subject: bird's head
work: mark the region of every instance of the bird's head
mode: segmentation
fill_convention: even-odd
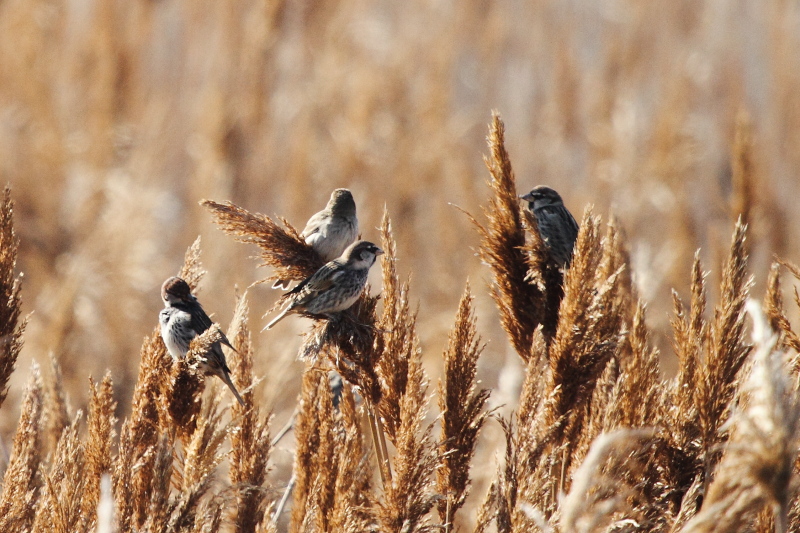
[[[356,241],[349,246],[342,254],[342,259],[350,266],[357,269],[366,268],[370,268],[374,263],[378,255],[384,254],[384,251],[374,244],[368,241]]]
[[[543,207],[552,206],[559,206],[563,205],[562,197],[553,189],[543,185],[534,187],[529,193],[519,197],[520,199],[528,201],[530,210],[535,210]]]
[[[170,277],[162,284],[161,293],[161,297],[166,307],[172,304],[190,301],[194,299],[189,286],[184,280],[178,277]]]
[[[326,207],[331,210],[334,215],[346,217],[349,216],[355,216],[356,212],[356,206],[351,192],[348,189],[340,188],[333,191]]]

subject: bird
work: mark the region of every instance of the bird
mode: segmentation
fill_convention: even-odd
[[[348,189],[338,188],[333,191],[325,208],[312,216],[299,236],[319,255],[323,262],[328,262],[339,257],[349,245],[358,238],[358,222],[356,214],[356,206],[352,194]],[[273,288],[288,288],[290,281],[279,279],[273,284]]]
[[[162,284],[161,295],[165,308],[160,311],[159,318],[162,338],[171,356],[176,360],[185,358],[192,339],[211,328],[212,322],[197,299],[192,293],[188,283],[179,277],[170,277]],[[224,333],[220,332],[222,336],[221,340],[214,343],[200,365],[200,370],[206,375],[216,375],[228,386],[240,405],[244,406],[244,402],[230,377],[230,371],[220,344],[224,344],[235,351]]]
[[[365,286],[369,270],[375,262],[378,256],[385,252],[371,242],[360,240],[353,243],[345,249],[341,256],[325,264],[312,275],[286,294],[289,299],[289,303],[278,316],[268,323],[264,330],[270,329],[278,322],[291,313],[304,313],[312,315],[323,315],[331,318],[333,314],[347,309],[353,305],[359,297]]]
[[[535,186],[529,193],[519,197],[523,200],[528,201],[528,208],[536,218],[539,234],[547,246],[554,261],[561,267],[568,268],[572,259],[574,246],[578,235],[579,227],[573,216],[564,205],[561,196],[553,189],[543,185]]]

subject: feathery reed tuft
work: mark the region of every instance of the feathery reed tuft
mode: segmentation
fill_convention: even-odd
[[[729,416],[729,406],[735,394],[738,374],[750,352],[750,346],[744,339],[745,304],[752,282],[746,271],[747,257],[745,250],[746,228],[739,220],[735,227],[730,253],[723,270],[719,304],[715,309],[705,361],[698,367],[694,382],[695,400],[704,452],[705,473],[708,479],[719,455],[720,429]]]
[[[432,476],[440,461],[438,454],[432,441],[432,427],[422,428],[428,405],[427,394],[427,380],[421,365],[421,358],[419,352],[415,352],[408,360],[405,394],[400,399],[399,423],[394,439],[396,450],[393,464],[394,472],[391,482],[386,485],[383,500],[379,502],[377,512],[379,531],[405,531],[414,532],[431,531],[435,528],[429,524],[426,516],[434,504],[436,497],[430,492],[433,484]]]
[[[382,262],[383,287],[382,296],[384,305],[382,314],[377,325],[380,334],[376,336],[374,361],[377,366],[377,372],[380,377],[381,389],[380,401],[377,405],[380,415],[384,422],[387,435],[392,443],[396,444],[397,433],[401,424],[401,403],[408,390],[409,368],[412,359],[421,355],[416,329],[416,313],[412,311],[408,296],[410,285],[408,281],[401,283],[396,268],[397,252],[388,213],[385,208],[380,228],[382,248],[385,252]]]
[[[262,266],[271,266],[276,270],[261,282],[267,282],[280,279],[300,281],[314,274],[323,264],[317,253],[302,239],[297,231],[287,220],[280,218],[283,227],[269,217],[258,213],[254,214],[229,202],[220,203],[209,200],[203,200],[199,203],[211,211],[215,223],[223,230],[239,242],[257,245],[261,251]]]
[[[78,530],[90,530],[98,520],[98,509],[101,499],[101,480],[112,471],[112,451],[117,419],[114,414],[117,404],[113,398],[113,384],[110,372],[108,371],[98,386],[90,379],[90,398],[88,420],[88,433],[85,446],[84,496],[81,504],[82,526]]]
[[[40,467],[44,459],[41,450],[42,429],[39,424],[43,406],[43,393],[39,366],[34,362],[24,397],[19,421],[7,467],[3,477],[2,492],[0,492],[0,531],[28,531],[32,526],[36,511],[40,490]]]
[[[523,360],[528,361],[533,334],[538,325],[548,321],[546,299],[543,288],[543,279],[529,272],[541,272],[544,244],[534,238],[532,246],[526,249],[526,236],[522,221],[515,179],[508,153],[505,147],[503,122],[497,113],[493,113],[488,139],[490,156],[483,158],[491,176],[489,184],[493,195],[484,211],[487,221],[486,227],[472,219],[481,237],[480,258],[491,267],[493,272],[492,295],[500,313],[501,323],[515,349]],[[535,220],[530,216],[528,222],[532,229],[536,229]],[[534,259],[529,265],[528,255]]]
[[[264,518],[266,509],[269,504],[265,484],[269,469],[268,462],[271,452],[269,425],[271,416],[261,417],[259,407],[255,402],[252,388],[255,384],[253,365],[254,353],[249,326],[249,306],[246,291],[238,300],[228,336],[236,350],[229,361],[237,387],[241,390],[245,405],[234,404],[233,409],[234,425],[230,432],[231,449],[229,478],[236,491],[236,513],[235,522],[237,531],[244,533],[254,533],[258,525]]]
[[[437,502],[438,512],[447,532],[452,529],[453,517],[464,504],[469,491],[470,479],[470,464],[474,454],[478,434],[482,428],[488,415],[484,408],[490,394],[488,388],[476,392],[476,375],[478,359],[484,347],[477,333],[477,321],[473,309],[473,298],[468,284],[460,301],[454,328],[450,334],[447,347],[444,353],[444,378],[439,381],[438,397],[441,416],[441,432],[439,450],[442,463],[436,470],[436,489],[444,498]]]
[[[28,319],[19,320],[21,309],[21,283],[22,275],[15,274],[19,241],[14,228],[13,215],[13,202],[11,198],[10,188],[6,186],[0,201],[0,406],[2,406],[7,394],[8,381],[14,369],[22,344],[22,335]]]
[[[740,530],[755,522],[766,505],[773,512],[774,531],[782,533],[789,530],[789,506],[792,493],[796,491],[796,467],[798,443],[800,439],[800,405],[797,388],[786,354],[776,350],[776,339],[766,319],[753,300],[747,305],[753,320],[754,353],[752,366],[739,391],[738,406],[731,416],[731,435],[700,512],[681,529],[682,533],[718,532]]]

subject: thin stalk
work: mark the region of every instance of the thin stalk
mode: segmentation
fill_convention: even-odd
[[[291,478],[281,499],[278,505],[273,514],[272,521],[273,525],[277,525],[279,519],[296,483],[296,477],[294,473],[293,473]]]
[[[388,451],[386,445],[381,421],[380,417],[376,416],[372,405],[367,401],[367,414],[375,448],[382,482],[384,489],[386,489],[388,483],[391,483],[392,478],[390,464],[388,458]]]

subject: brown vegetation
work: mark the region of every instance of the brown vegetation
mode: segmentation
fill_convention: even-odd
[[[0,198],[0,486],[0,531],[276,532],[280,531],[611,532],[800,531],[798,374],[800,370],[800,247],[796,241],[800,124],[800,36],[793,2],[517,2],[428,3],[205,1],[57,2],[0,2],[0,173],[10,184]],[[322,263],[295,230],[342,185],[354,191],[362,234],[386,251],[359,303],[334,320],[297,316],[262,334],[260,319],[283,301],[263,280],[304,279]],[[243,406],[218,381],[198,374],[196,362],[219,336],[217,327],[196,338],[185,361],[173,362],[155,328],[162,280],[178,272],[217,314],[236,350],[226,353]],[[582,225],[572,265],[560,272],[517,196],[540,182],[555,187]],[[329,371],[343,376],[342,391],[331,391]]]

